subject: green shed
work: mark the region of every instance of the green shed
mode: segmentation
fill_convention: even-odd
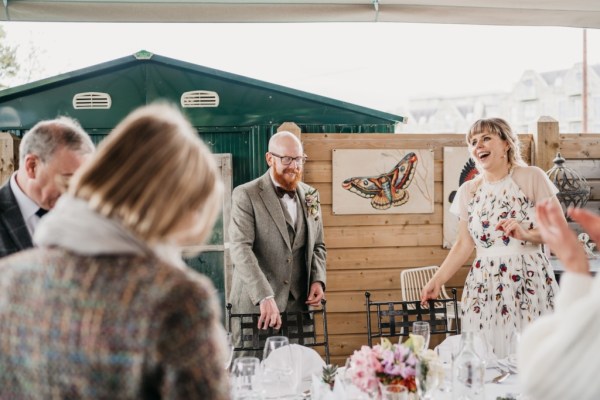
[[[161,56],[145,51],[136,54],[24,85],[0,91],[0,130],[21,136],[38,121],[64,115],[77,119],[96,143],[100,142],[128,113],[139,106],[159,100],[165,100],[178,105],[187,116],[202,138],[219,158],[229,194],[233,187],[258,177],[267,169],[264,159],[269,138],[283,122],[295,122],[304,133],[394,133],[397,122],[404,122],[403,117],[297,90]],[[229,203],[227,198],[224,207],[224,216],[218,223],[209,245],[203,247],[205,253],[187,260],[191,266],[211,277],[222,295],[225,285],[223,272]]]

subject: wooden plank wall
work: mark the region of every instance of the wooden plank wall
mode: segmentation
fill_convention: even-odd
[[[364,292],[369,289],[375,301],[401,300],[400,272],[405,268],[433,265],[440,265],[448,253],[442,246],[443,146],[466,146],[463,134],[347,134],[315,134],[305,133],[301,136],[308,159],[305,169],[305,181],[320,191],[325,233],[325,242],[328,250],[327,263],[327,297],[329,338],[332,362],[343,366],[345,360],[354,350],[367,343]],[[332,149],[400,149],[434,149],[435,206],[433,214],[359,215],[332,215]],[[530,163],[532,156],[532,135],[520,135],[524,158]],[[446,286],[462,289],[468,269],[466,265]]]

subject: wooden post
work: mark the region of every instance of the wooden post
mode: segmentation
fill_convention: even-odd
[[[537,125],[537,132],[534,133],[534,143],[535,149],[534,153],[535,157],[532,164],[536,165],[545,171],[549,170],[553,165],[553,160],[560,148],[559,133],[559,122],[552,118],[547,116],[543,116],[539,118]]]
[[[285,122],[277,128],[277,132],[285,131],[289,131],[295,135],[301,140],[301,131],[300,127],[293,122]]]
[[[0,185],[2,185],[9,180],[10,177],[16,169],[18,165],[18,149],[20,140],[7,132],[0,132]]]

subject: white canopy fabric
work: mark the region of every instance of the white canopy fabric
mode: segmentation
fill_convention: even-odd
[[[389,22],[497,25],[549,26],[600,28],[600,0],[397,0],[332,0],[328,1],[310,0],[162,0],[4,0],[0,7],[0,21],[97,22],[153,22],[258,23],[279,22],[283,23],[304,22]]]

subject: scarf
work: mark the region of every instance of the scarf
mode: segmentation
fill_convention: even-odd
[[[134,233],[127,229],[115,218],[108,218],[91,209],[86,201],[75,197],[69,194],[64,194],[58,201],[53,209],[41,219],[34,233],[33,241],[36,246],[57,246],[82,255],[92,256],[130,254],[144,256],[156,256],[168,263],[181,268],[187,267],[181,257],[181,249],[170,243],[149,244],[138,238]]]

